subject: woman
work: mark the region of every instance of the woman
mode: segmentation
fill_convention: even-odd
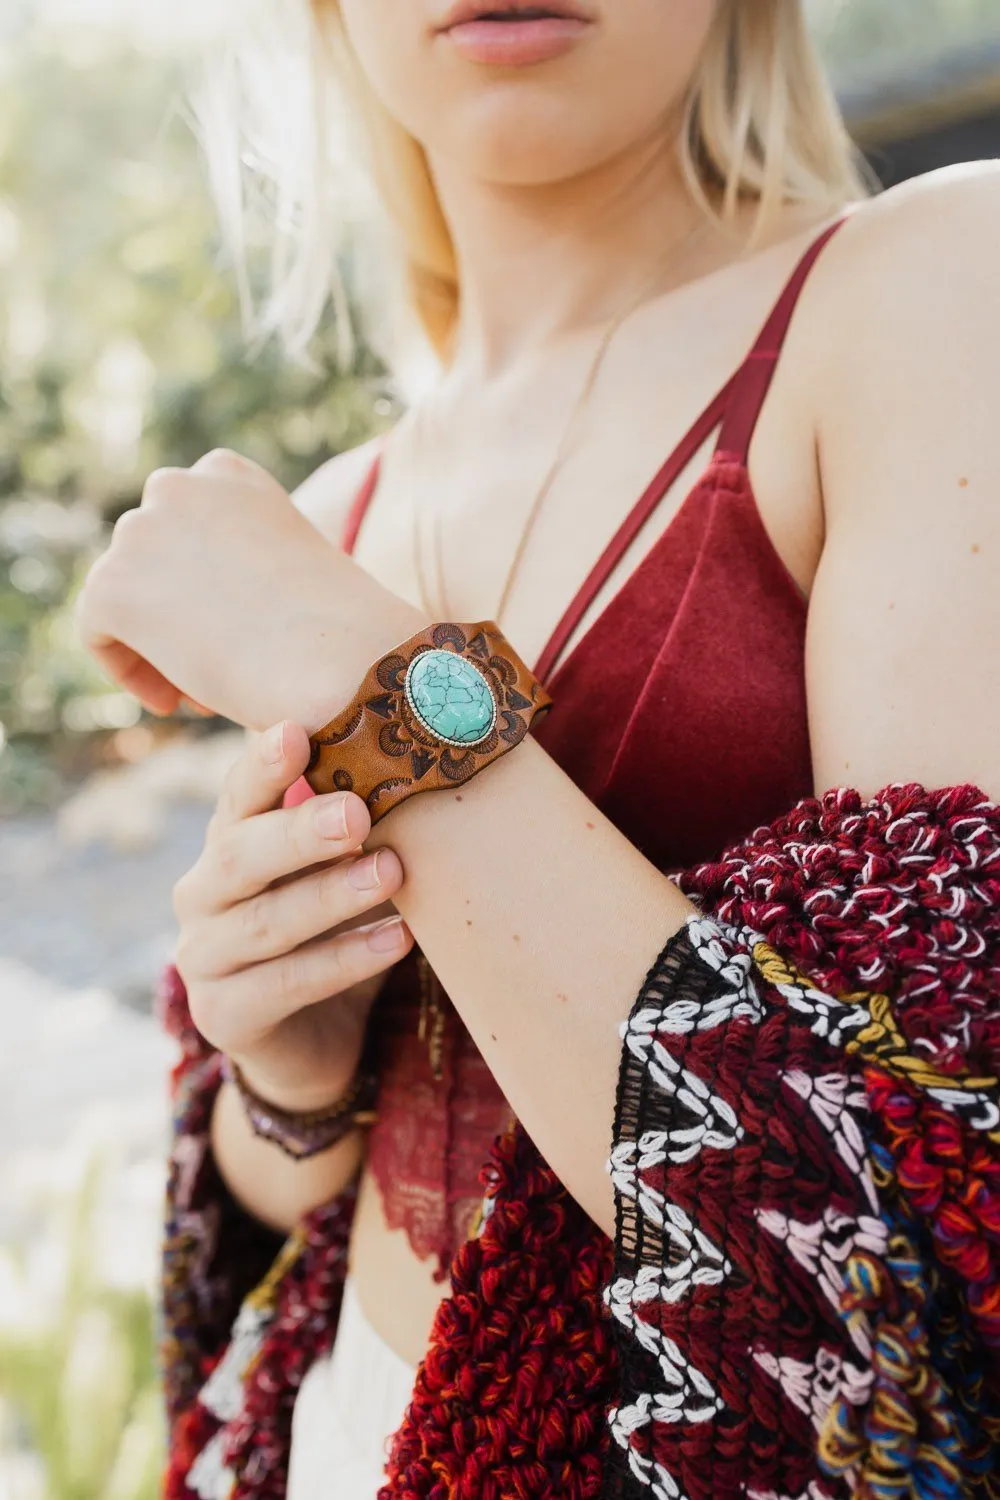
[[[157,713],[186,697],[260,731],[228,778],[200,859],[175,889],[180,941],[163,993],[182,1043],[165,1285],[172,1496],[459,1496],[990,1494],[998,1426],[998,871],[996,642],[997,296],[994,273],[1000,197],[993,167],[942,173],[867,202],[795,0],[564,0],[542,7],[345,0],[317,7],[314,57],[357,106],[441,378],[388,437],[327,463],[294,498],[256,466],[224,451],[152,477],[82,591],[80,627],[100,661]],[[447,734],[413,676],[428,651],[474,684]]]

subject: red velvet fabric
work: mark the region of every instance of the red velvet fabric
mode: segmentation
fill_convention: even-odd
[[[534,732],[537,740],[590,799],[659,868],[669,872],[710,859],[716,851],[774,818],[812,791],[804,675],[805,601],[772,545],[755,502],[746,463],[749,445],[799,293],[818,254],[842,220],[818,236],[791,277],[747,359],[663,465],[566,611],[537,664],[555,703]],[[448,1006],[443,1077],[435,1082],[418,1029],[419,993],[412,955],[391,974],[372,1019],[382,1038],[382,1091],[368,1155],[392,1226],[405,1229],[418,1255],[436,1254],[441,1275],[469,1230],[472,1207],[479,1199],[478,1168],[507,1117],[507,1106],[456,1013]],[[720,441],[706,470],[647,555],[551,676],[546,672],[559,646],[619,560],[639,522],[656,510],[691,455],[721,422]],[[377,457],[349,514],[342,543],[351,552],[378,483]],[[303,780],[288,793],[289,806],[312,794]]]
[[[812,789],[803,664],[806,605],[764,530],[744,465],[718,453],[667,528],[547,684],[556,701],[534,734],[567,774],[651,861],[666,871],[701,861],[736,837],[771,819]]]

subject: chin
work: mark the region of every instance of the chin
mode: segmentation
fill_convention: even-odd
[[[538,186],[579,177],[626,151],[643,133],[641,122],[606,120],[601,112],[581,110],[579,96],[541,87],[527,88],[484,90],[476,99],[464,102],[449,119],[447,131],[428,130],[424,142],[432,160],[441,167],[478,180],[508,186]]]
[[[661,133],[685,95],[719,0],[575,0],[591,19],[551,56],[504,65],[496,60],[473,59],[431,23],[456,8],[445,0],[339,0],[339,10],[360,69],[385,111],[417,141],[441,170],[499,184],[539,185],[575,178]]]

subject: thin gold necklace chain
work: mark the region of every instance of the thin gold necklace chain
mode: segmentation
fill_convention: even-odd
[[[556,479],[567,461],[580,418],[588,406],[612,341],[622,326],[649,294],[666,267],[708,227],[709,220],[701,220],[658,260],[650,276],[644,280],[636,294],[611,320],[602,334],[550,464],[534,497],[518,540],[492,619],[500,622],[538,517]],[[434,509],[431,522],[439,609],[432,602],[423,565],[420,529],[420,512],[416,500],[417,491],[411,458],[411,517],[414,561],[421,606],[430,618],[451,619],[444,581],[441,511]],[[414,412],[413,436],[420,436],[427,415],[425,404]]]

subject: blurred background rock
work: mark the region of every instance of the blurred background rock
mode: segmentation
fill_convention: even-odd
[[[342,369],[329,319],[300,365],[272,343],[252,351],[242,330],[235,272],[222,253],[185,99],[187,85],[242,11],[230,0],[0,0],[0,1500],[153,1500],[161,1441],[150,1323],[165,1127],[163,1077],[171,1055],[150,1014],[153,983],[172,946],[171,884],[197,855],[217,788],[241,740],[232,726],[187,715],[155,720],[103,679],[75,643],[70,613],[75,590],[120,512],[138,502],[144,477],[160,464],[188,464],[214,446],[230,446],[259,460],[290,489],[329,456],[392,424],[400,399],[377,356],[362,343]],[[856,135],[885,183],[950,162],[1000,154],[1000,8],[995,0],[807,0]],[[341,271],[352,298],[358,264],[348,252]],[[266,268],[250,254],[251,292]]]

